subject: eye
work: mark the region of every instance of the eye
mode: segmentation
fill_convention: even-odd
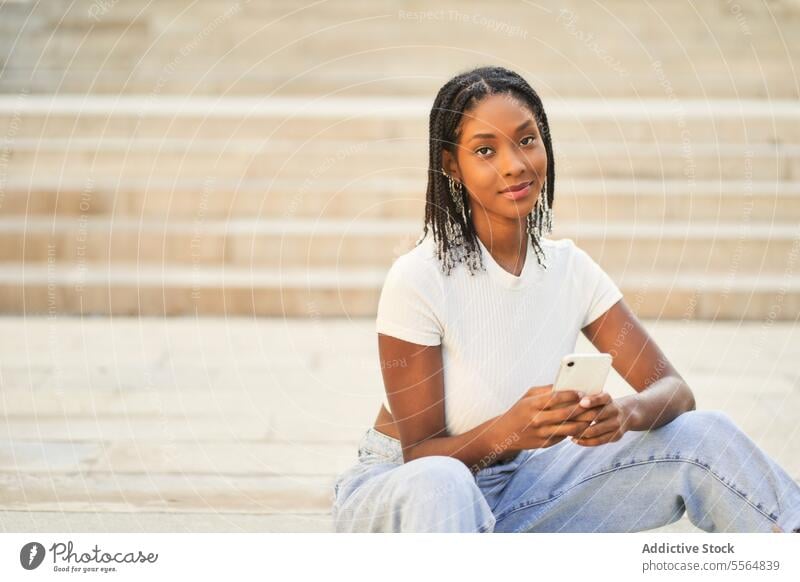
[[[489,154],[487,154],[483,155],[479,153],[483,150],[487,150],[492,151],[492,148],[491,148],[487,146],[483,146],[475,150],[475,153],[480,157],[488,157]]]
[[[536,138],[534,135],[529,135],[531,136],[525,136],[527,137],[523,138],[523,141],[527,139],[531,139],[532,141],[524,145],[531,145]]]

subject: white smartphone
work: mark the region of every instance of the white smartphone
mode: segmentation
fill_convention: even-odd
[[[588,354],[584,353],[575,353],[566,355],[562,358],[559,371],[553,387],[553,391],[564,390],[571,390],[582,391],[587,395],[596,394],[602,391],[612,363],[612,356],[607,353]]]

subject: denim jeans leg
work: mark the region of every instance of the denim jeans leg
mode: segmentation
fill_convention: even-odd
[[[679,416],[671,422],[651,431],[626,433],[620,441],[594,447],[583,447],[567,440],[547,449],[529,451],[492,505],[496,518],[495,531],[631,532],[656,528],[677,521],[685,511],[694,526],[706,531],[755,532],[789,531],[800,526],[800,486],[723,413],[715,411],[690,411]]]
[[[335,530],[341,532],[487,532],[493,529],[495,519],[470,470],[460,460],[446,456],[428,456],[403,463],[398,441],[370,429],[360,448],[358,464],[337,479],[336,496],[333,513]]]

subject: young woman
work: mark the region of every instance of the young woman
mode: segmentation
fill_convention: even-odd
[[[388,273],[381,294],[376,325],[386,396],[377,418],[360,443],[357,463],[336,478],[333,512],[336,531],[481,532],[626,532],[652,529],[674,522],[686,511],[692,523],[705,531],[767,532],[800,529],[800,487],[721,411],[696,411],[693,393],[628,307],[617,286],[596,262],[570,239],[552,240],[542,237],[551,231],[555,173],[548,119],[539,96],[520,75],[500,67],[483,67],[455,76],[440,89],[430,115],[430,163],[424,230],[415,248],[397,259]],[[551,391],[561,357],[573,351],[580,330],[600,352],[612,353],[614,367],[637,393],[614,400],[606,393],[584,398],[575,391]]]

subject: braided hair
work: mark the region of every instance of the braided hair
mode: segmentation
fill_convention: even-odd
[[[534,89],[517,73],[499,66],[485,66],[466,71],[449,80],[439,91],[432,107],[429,120],[429,161],[424,230],[416,245],[421,244],[431,228],[437,247],[437,255],[444,273],[448,275],[455,266],[464,263],[473,276],[476,268],[485,269],[478,246],[476,233],[468,211],[458,211],[468,207],[465,188],[460,189],[459,195],[464,197],[457,206],[451,195],[448,178],[441,169],[443,149],[455,156],[459,141],[463,114],[488,96],[499,94],[513,95],[527,105],[533,113],[544,144],[548,160],[545,184],[541,193],[544,197],[527,217],[529,234],[540,265],[546,268],[542,261],[544,255],[539,242],[543,225],[550,232],[552,225],[551,210],[554,198],[554,159],[548,122],[541,99]]]

